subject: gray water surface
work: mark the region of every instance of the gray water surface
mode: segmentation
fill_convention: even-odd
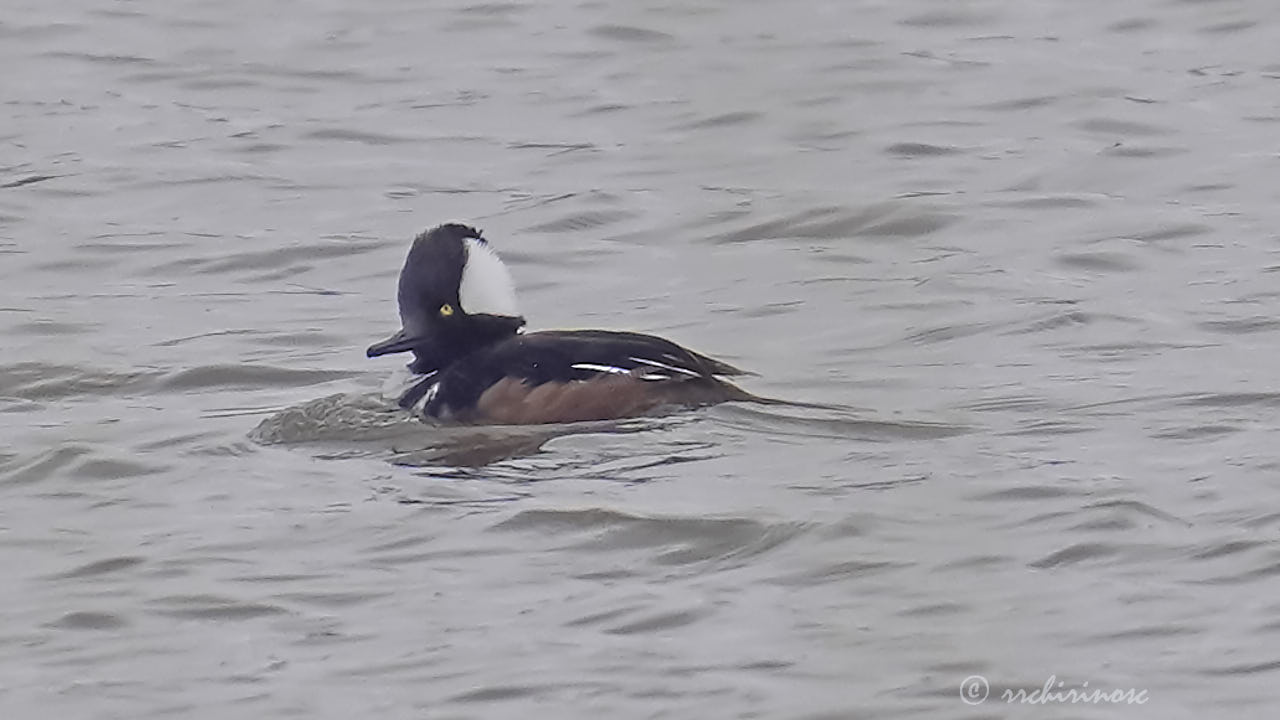
[[[0,17],[0,571],[0,718],[440,718],[1271,717],[1280,694],[1280,453],[1276,440],[1280,335],[1280,7],[1269,0],[692,2],[119,2],[10,0]],[[365,360],[362,348],[395,330],[394,281],[412,235],[450,218],[479,224],[510,264],[532,328],[598,327],[656,332],[758,373],[743,385],[761,395],[839,406],[830,410],[745,405],[573,430],[433,429],[379,412],[368,400],[402,359]],[[1146,704],[1008,705],[998,696],[1053,679],[1075,687],[1146,690]],[[254,428],[308,410],[323,421],[264,439]],[[985,676],[992,696],[980,706],[961,701],[962,680]]]

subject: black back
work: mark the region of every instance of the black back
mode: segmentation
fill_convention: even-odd
[[[694,352],[663,338],[639,333],[593,330],[547,331],[518,335],[481,348],[460,359],[423,384],[440,383],[426,410],[427,414],[437,416],[448,411],[472,407],[489,387],[506,377],[518,378],[530,386],[597,378],[610,372],[628,372],[655,383],[673,383],[712,378],[716,375],[742,375],[737,368]],[[414,388],[407,396],[417,391],[416,401],[426,389]]]

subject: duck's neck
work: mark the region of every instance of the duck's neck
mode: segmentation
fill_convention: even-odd
[[[525,323],[522,317],[478,315],[470,317],[465,329],[451,333],[429,346],[413,348],[415,359],[408,367],[416,374],[426,374],[440,371],[471,354],[514,337]]]

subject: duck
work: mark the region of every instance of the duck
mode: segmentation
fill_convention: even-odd
[[[652,415],[734,401],[750,401],[755,397],[723,378],[749,374],[729,364],[694,351],[662,337],[636,332],[604,330],[551,330],[524,332],[526,321],[518,307],[514,285],[508,269],[480,230],[463,223],[447,222],[415,236],[398,279],[397,299],[401,329],[390,337],[366,348],[368,358],[410,352],[409,381],[395,401],[400,407],[437,423],[479,425],[528,425],[613,420]]]

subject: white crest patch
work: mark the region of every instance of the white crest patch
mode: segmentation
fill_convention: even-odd
[[[459,300],[462,310],[469,314],[485,314],[514,317],[520,316],[513,284],[509,272],[496,253],[485,243],[473,238],[467,238],[465,242],[466,256],[459,289]]]

